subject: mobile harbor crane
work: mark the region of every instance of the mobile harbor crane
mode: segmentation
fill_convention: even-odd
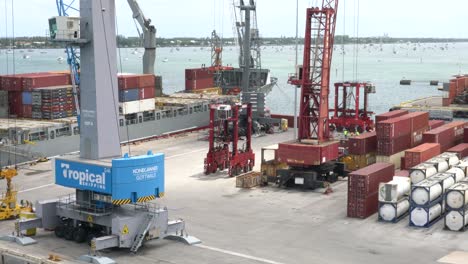
[[[335,182],[339,174],[344,172],[344,165],[336,161],[339,155],[339,142],[331,140],[329,124],[329,107],[330,73],[338,4],[338,0],[323,0],[321,8],[308,8],[306,12],[306,24],[303,63],[302,71],[289,78],[288,83],[301,87],[301,94],[299,114],[298,140],[278,144],[278,160],[287,164],[290,168],[277,170],[279,186],[300,186],[313,189],[319,187],[324,186],[326,182]]]
[[[22,237],[20,232],[27,229],[41,227],[47,230],[55,230],[55,235],[79,242],[88,240],[93,252],[108,248],[127,248],[135,254],[146,240],[161,238],[173,238],[190,244],[199,243],[198,239],[187,235],[185,231],[185,222],[181,220],[168,221],[168,210],[148,201],[164,196],[164,153],[153,154],[150,150],[146,155],[130,157],[126,154],[122,156],[119,138],[117,118],[118,114],[116,43],[115,18],[115,0],[80,0],[80,18],[56,17],[49,20],[50,28],[61,33],[61,37],[52,40],[80,46],[81,54],[81,103],[82,115],[80,127],[80,155],[55,158],[53,165],[56,184],[77,189],[74,194],[47,201],[37,201],[36,206],[37,218],[18,221],[16,225],[17,236],[10,239],[24,244],[35,242]],[[90,254],[81,257],[85,260],[101,263],[109,260]]]

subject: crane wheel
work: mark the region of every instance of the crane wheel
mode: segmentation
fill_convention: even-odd
[[[60,225],[56,227],[54,231],[55,235],[59,238],[63,238],[64,236],[64,230],[65,232],[64,228],[65,229],[63,225]]]
[[[75,228],[71,226],[69,226],[64,228],[64,238],[67,240],[73,240],[74,238],[74,230]]]
[[[73,240],[78,243],[82,243],[86,241],[87,239],[88,234],[86,230],[86,229],[79,227],[81,228],[75,229],[75,231],[73,233]]]

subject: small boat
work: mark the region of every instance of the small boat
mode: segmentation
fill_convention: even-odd
[[[168,58],[164,58],[162,62],[168,62]]]
[[[57,60],[60,64],[63,63],[64,59],[63,57],[58,57]]]
[[[25,56],[24,54],[22,58],[25,59],[30,59],[31,57],[30,56],[25,54]]]

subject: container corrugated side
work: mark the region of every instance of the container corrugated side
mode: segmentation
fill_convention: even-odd
[[[377,115],[375,117],[376,124],[385,120],[386,120],[397,117],[402,116],[408,114],[408,111],[406,110],[396,110],[392,111]]]
[[[349,138],[348,143],[348,150],[350,154],[357,155],[363,155],[367,153],[369,153],[376,152],[377,148],[377,138],[375,130],[374,132],[366,133],[363,134],[358,136]]]
[[[429,130],[431,130],[439,127],[445,124],[446,123],[442,120],[429,120],[428,127],[429,125]]]
[[[440,144],[436,143],[426,143],[416,147],[405,151],[405,162],[406,168],[410,168],[415,166],[435,156],[440,154]]]
[[[381,122],[377,124],[376,128],[377,136],[378,140],[385,139],[391,139],[400,137],[404,135],[409,135],[411,132],[411,119],[409,115],[405,115],[399,117],[386,120]]]
[[[464,158],[468,156],[468,143],[461,143],[447,150],[446,152],[452,152],[457,153],[460,159]]]

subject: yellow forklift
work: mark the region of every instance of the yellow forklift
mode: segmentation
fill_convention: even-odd
[[[16,168],[12,169],[13,168],[5,168],[0,170],[0,180],[6,180],[7,184],[7,188],[5,193],[0,196],[0,220],[12,219],[19,217],[21,213],[32,213],[33,211],[32,204],[27,201],[23,202],[22,200],[20,204],[17,203],[17,191],[12,184],[12,178],[18,175]]]

